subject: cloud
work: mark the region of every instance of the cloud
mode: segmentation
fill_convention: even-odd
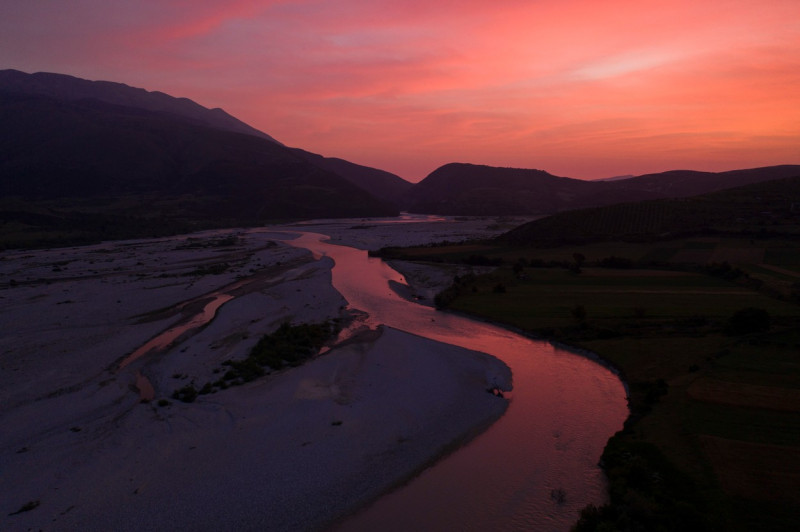
[[[440,164],[469,157],[471,162],[538,167],[568,175],[597,176],[634,173],[655,162],[683,167],[704,164],[702,146],[717,164],[760,162],[767,153],[773,162],[800,162],[800,97],[795,89],[800,83],[800,4],[794,0],[725,0],[660,2],[571,0],[441,1],[336,0],[271,1],[149,0],[143,2],[80,0],[68,3],[11,1],[0,6],[0,64],[28,71],[51,70],[96,79],[110,79],[190,98],[210,107],[221,107],[286,143],[420,178]]]

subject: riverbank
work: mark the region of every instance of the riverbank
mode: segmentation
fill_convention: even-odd
[[[330,260],[313,261],[307,252],[276,243],[270,232],[211,232],[202,235],[104,244],[95,246],[4,254],[0,266],[7,282],[0,293],[3,302],[0,371],[0,422],[5,428],[0,439],[4,481],[0,493],[9,529],[156,529],[173,522],[190,529],[293,529],[319,526],[362,506],[501,416],[508,403],[486,389],[510,389],[509,368],[495,358],[388,329],[368,337],[359,336],[304,365],[185,404],[170,398],[175,388],[207,381],[222,361],[244,355],[260,336],[285,321],[308,322],[341,318],[345,302],[330,285]],[[237,288],[236,298],[224,304],[212,321],[118,370],[119,362],[153,337],[186,318],[186,312],[211,293],[250,279],[249,289]],[[153,402],[141,403],[137,381],[143,375],[154,388]]]
[[[666,256],[687,249],[702,249],[721,257],[749,246],[766,258],[771,256],[755,246],[780,246],[780,242],[751,242],[703,239],[687,239],[666,242],[572,246],[568,249],[491,247],[465,251],[454,248],[406,250],[408,255],[435,261],[437,253],[456,261],[470,252],[503,259],[505,265],[491,274],[454,286],[449,308],[505,324],[597,354],[619,369],[627,382],[631,413],[624,430],[611,438],[603,454],[603,466],[610,479],[610,504],[588,507],[581,520],[579,530],[594,530],[599,526],[619,527],[634,521],[643,529],[661,527],[671,530],[787,530],[797,528],[800,475],[797,430],[800,425],[796,399],[799,376],[796,363],[800,310],[796,304],[758,291],[758,283],[743,274],[731,280],[733,268],[694,266],[694,272],[684,262],[663,270],[632,268],[644,256]],[[554,262],[573,253],[586,258],[579,272]],[[611,267],[602,259],[613,255],[622,268]]]
[[[4,485],[14,487],[14,492],[4,494],[4,501],[40,501],[37,509],[14,516],[14,528],[136,530],[162,528],[165,523],[179,523],[187,529],[290,530],[316,528],[356,509],[411,476],[453,444],[502,415],[507,403],[484,390],[490,385],[507,386],[511,375],[493,359],[387,329],[375,341],[355,342],[279,376],[199,399],[193,404],[174,403],[168,407],[136,406],[112,426],[98,421],[35,441],[4,468]]]
[[[377,250],[389,246],[401,247],[460,242],[490,238],[497,236],[536,217],[512,216],[459,217],[405,214],[402,218],[349,220],[319,220],[300,223],[288,227],[301,231],[320,232],[330,236],[330,243],[344,245],[363,250]]]

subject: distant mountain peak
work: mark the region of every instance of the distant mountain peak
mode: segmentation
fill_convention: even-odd
[[[172,114],[195,123],[228,131],[247,134],[263,138],[277,144],[283,145],[267,134],[254,128],[232,116],[220,108],[208,109],[186,97],[174,97],[163,92],[132,87],[119,82],[87,80],[64,74],[41,72],[29,74],[16,70],[0,70],[0,91],[12,93],[34,94],[67,101],[90,99],[112,104]]]
[[[359,178],[386,177],[379,171],[337,159],[333,170],[288,148],[219,109],[209,110],[190,100],[110,82],[92,82],[60,74],[26,74],[16,71],[0,71],[0,113],[7,127],[0,128],[0,242],[0,246],[59,245],[191,231],[204,228],[272,223],[277,220],[398,215],[398,207],[391,201],[378,198],[354,182]]]
[[[716,173],[686,170],[677,170],[635,177],[625,176],[604,180],[589,181],[555,176],[543,170],[495,167],[465,163],[449,163],[438,168],[404,195],[403,207],[413,212],[456,215],[533,214],[548,214],[568,210],[660,198],[685,197],[748,184],[796,175],[800,170],[799,166],[785,165]]]

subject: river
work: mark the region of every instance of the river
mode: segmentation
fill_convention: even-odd
[[[367,313],[366,322],[371,328],[384,325],[439,341],[485,352],[502,360],[512,369],[514,386],[507,413],[485,432],[441,460],[402,487],[385,496],[339,525],[341,531],[379,530],[567,530],[577,519],[579,510],[589,503],[602,504],[606,499],[605,479],[597,463],[608,438],[621,428],[628,413],[623,384],[611,370],[588,358],[511,332],[500,327],[432,309],[401,298],[390,287],[389,282],[405,283],[404,277],[379,259],[369,257],[365,251],[326,242],[328,236],[306,232],[288,243],[311,250],[316,257],[329,256],[336,262],[332,273],[334,287],[347,299],[350,308]]]

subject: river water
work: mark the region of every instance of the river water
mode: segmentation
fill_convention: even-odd
[[[327,243],[325,234],[304,233],[290,244],[308,249],[317,257],[326,255],[334,260],[333,284],[353,308],[367,313],[366,323],[372,328],[382,324],[431,339],[485,352],[502,360],[512,369],[514,388],[506,414],[482,434],[429,468],[404,486],[383,497],[339,526],[344,531],[377,530],[568,530],[577,519],[579,510],[589,503],[599,504],[605,501],[605,480],[597,462],[609,437],[619,430],[628,414],[623,383],[609,369],[588,358],[554,347],[546,342],[529,339],[499,327],[439,311],[402,299],[390,287],[389,281],[405,283],[404,277],[379,259],[368,257],[366,251]]]

